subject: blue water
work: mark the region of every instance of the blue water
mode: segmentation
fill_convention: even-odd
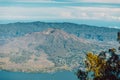
[[[50,73],[30,73],[18,72],[14,72],[0,71],[0,80],[78,80],[77,77],[74,72],[66,71],[60,71],[62,72],[58,71],[60,72]]]

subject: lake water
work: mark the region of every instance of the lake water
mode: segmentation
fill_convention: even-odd
[[[61,71],[53,73],[30,73],[18,72],[14,72],[0,71],[0,80],[78,80],[77,77],[74,72],[66,71]]]

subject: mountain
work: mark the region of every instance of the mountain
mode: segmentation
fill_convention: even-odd
[[[49,29],[46,30],[42,32],[37,32],[29,33],[23,36],[14,38],[7,40],[7,44],[6,42],[5,44],[0,46],[0,64],[1,62],[0,68],[5,70],[20,71],[32,72],[39,71],[44,71],[46,72],[52,70],[52,71],[56,70],[63,69],[71,70],[76,68],[80,66],[82,67],[84,63],[83,61],[87,52],[89,51],[93,51],[98,50],[96,51],[102,50],[105,48],[107,49],[111,47],[112,45],[109,44],[99,43],[95,41],[87,40],[80,38],[72,34],[69,34],[63,31],[62,30],[49,28]]]
[[[117,37],[116,38],[116,34],[119,30],[120,31],[119,29],[110,28],[102,27],[93,26],[82,24],[66,23],[68,22],[60,23],[48,23],[42,22],[36,21],[38,22],[32,22],[24,23],[20,22],[14,23],[4,24],[0,24],[0,39],[10,38],[13,37],[17,37],[22,36],[28,33],[37,32],[43,31],[44,30],[48,28],[60,29],[70,34],[73,34],[77,36],[77,37],[81,37],[82,38],[95,40],[102,41],[115,41]]]
[[[97,27],[85,25],[81,25],[69,23],[45,23],[37,22],[33,22],[31,23],[17,23],[5,24],[1,24],[0,29],[1,30],[0,35],[1,35],[0,40],[1,44],[0,45],[0,69],[3,70],[17,71],[34,72],[40,72],[40,71],[44,72],[48,72],[65,69],[66,70],[73,70],[77,68],[84,68],[84,62],[85,56],[87,52],[92,51],[95,53],[99,53],[102,50],[106,50],[114,46],[114,47],[118,47],[118,45],[116,41],[112,38],[115,37],[118,30],[119,29],[114,29],[101,27]],[[99,38],[95,36],[99,35],[97,34],[102,34],[100,35],[104,38],[103,40],[99,40]],[[87,37],[86,38],[86,33],[87,33],[93,36],[95,38]],[[76,33],[80,33],[79,37]],[[106,33],[102,32],[106,31]],[[113,37],[111,37],[112,34]]]

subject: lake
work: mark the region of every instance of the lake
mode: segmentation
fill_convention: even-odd
[[[60,71],[53,73],[31,73],[17,72],[12,72],[4,71],[0,71],[0,80],[78,80],[77,77],[74,72],[66,71]]]

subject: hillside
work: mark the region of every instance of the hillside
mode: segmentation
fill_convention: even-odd
[[[83,68],[85,56],[87,52],[92,51],[95,53],[99,53],[102,50],[106,50],[114,46],[118,48],[118,45],[114,38],[115,36],[116,38],[116,33],[119,29],[103,28],[85,25],[80,25],[69,23],[48,23],[34,22],[32,23],[14,23],[1,25],[0,28],[1,32],[0,33],[0,59],[0,69],[4,70],[17,71],[34,72],[38,72],[42,71],[43,72],[47,72],[66,69],[64,70],[72,70],[78,68]],[[99,35],[100,33],[103,38],[103,40],[99,40],[98,33]],[[86,34],[92,35],[95,38],[90,37],[88,38]],[[80,33],[79,37],[76,33]]]
[[[64,31],[68,33],[76,35],[77,37],[81,37],[82,38],[95,40],[102,41],[115,41],[116,39],[116,34],[119,30],[120,29],[109,28],[101,27],[93,26],[82,24],[78,25],[80,24],[68,23],[67,22],[61,23],[48,23],[42,22],[36,21],[38,22],[32,22],[24,23],[20,22],[14,23],[4,24],[0,24],[0,39],[10,38],[13,37],[22,36],[28,33],[37,32],[43,31],[44,30],[48,28],[53,28],[57,29],[56,28]]]

